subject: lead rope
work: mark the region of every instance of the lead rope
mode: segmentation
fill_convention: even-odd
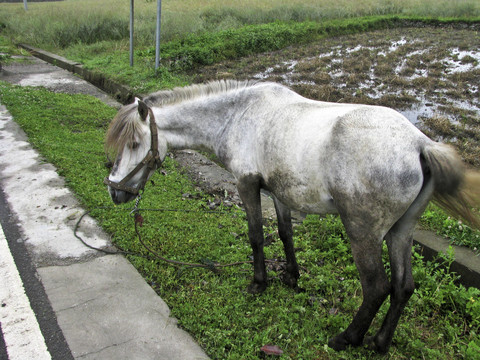
[[[136,228],[138,222],[141,225],[139,226],[143,226],[143,222],[144,220],[142,216],[139,212],[139,210],[138,206],[142,198],[143,190],[141,190],[138,194],[136,198],[134,207],[132,211],[131,210],[130,215],[134,217],[135,224],[135,228]]]
[[[227,264],[217,264],[211,261],[205,264],[195,263],[189,263],[168,259],[162,256],[157,252],[147,245],[143,240],[139,231],[138,227],[142,227],[144,220],[142,215],[140,214],[138,206],[142,197],[140,192],[136,199],[134,209],[129,213],[134,216],[135,230],[138,239],[142,246],[156,258],[164,262],[177,266],[186,266],[194,268],[207,268],[213,271],[220,267],[224,267],[235,266],[245,264],[250,264],[254,261],[248,261],[238,262]]]
[[[190,263],[173,260],[164,257],[150,247],[144,242],[138,228],[143,226],[144,219],[140,212],[141,209],[138,206],[142,197],[140,193],[136,199],[134,208],[130,211],[129,215],[133,217],[134,219],[135,232],[140,243],[153,257],[145,255],[139,253],[129,252],[122,249],[113,251],[108,249],[95,247],[89,244],[77,233],[81,222],[85,216],[86,216],[92,211],[88,210],[81,215],[74,228],[74,236],[86,246],[91,249],[111,255],[130,255],[145,258],[149,260],[160,260],[166,263],[177,267],[184,266],[195,268],[206,268],[215,272],[219,268],[237,266],[245,264],[253,264],[253,261],[242,261],[225,264],[220,264],[209,261],[206,263]],[[283,263],[286,261],[265,259],[265,263]],[[113,207],[98,207],[92,210],[98,209],[108,209]],[[174,209],[163,209],[163,211],[181,211]],[[162,210],[160,209],[145,209],[148,210]],[[210,211],[206,213],[214,213],[216,212]]]

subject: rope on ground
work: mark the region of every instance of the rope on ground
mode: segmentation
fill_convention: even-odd
[[[146,255],[134,252],[126,251],[115,245],[119,250],[114,251],[103,248],[98,248],[87,243],[82,237],[78,235],[78,230],[83,219],[94,210],[104,209],[102,210],[115,209],[111,206],[102,206],[86,211],[80,216],[74,228],[74,236],[84,244],[88,248],[110,255],[128,255],[140,257],[150,260],[158,260],[177,267],[184,266],[194,268],[205,268],[214,271],[220,268],[230,267],[248,264],[253,264],[253,261],[242,261],[225,264],[220,264],[212,262],[204,263],[190,263],[169,259],[164,257],[147,245],[143,240],[138,227],[143,225],[143,218],[139,212],[142,211],[157,211],[197,213],[224,214],[228,214],[228,212],[216,211],[204,211],[181,209],[138,209],[135,207],[131,212],[129,208],[124,210],[120,209],[118,211],[130,211],[134,216],[135,232],[140,243],[148,252],[151,256],[146,256]],[[266,259],[265,262],[272,263],[282,263],[285,261],[275,260],[270,260]]]

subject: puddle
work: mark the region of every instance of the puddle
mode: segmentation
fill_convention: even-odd
[[[407,41],[405,37],[402,37],[401,39],[397,41],[393,41],[391,44],[389,48],[389,52],[391,52],[395,51],[400,47],[405,45],[406,43],[407,45]]]
[[[457,48],[453,48],[451,52],[451,58],[445,58],[441,61],[447,66],[446,72],[452,74],[460,73],[465,72],[472,71],[480,68],[480,51],[476,50],[468,51],[462,51]]]
[[[420,119],[423,117],[431,117],[435,115],[435,111],[433,105],[434,104],[426,103],[428,104],[423,103],[412,107],[411,109],[399,110],[399,112],[403,115],[411,122],[418,127],[420,123]]]
[[[420,39],[401,36],[399,39],[374,46],[370,40],[367,44],[347,45],[337,45],[328,50],[303,59],[292,58],[253,75],[254,79],[280,81],[289,86],[317,85],[314,80],[308,80],[308,76],[300,69],[312,67],[304,65],[320,60],[325,67],[326,71],[332,80],[332,85],[338,89],[349,89],[352,97],[361,92],[367,95],[370,99],[377,100],[387,96],[394,96],[399,94],[399,87],[409,87],[416,79],[421,85],[422,79],[426,82],[429,77],[436,75],[439,81],[450,82],[448,76],[454,74],[460,74],[480,69],[480,52],[473,50],[461,50],[452,43],[451,47],[444,48],[443,53],[447,52],[450,56],[439,58],[432,57],[431,53],[438,51],[434,46],[427,45]],[[459,101],[450,95],[451,91],[442,91],[442,89],[434,89],[434,94],[427,94],[420,85],[416,88],[401,91],[417,98],[417,102],[397,109],[413,123],[418,125],[422,117],[430,117],[443,112],[438,109],[439,105],[448,105],[469,111],[479,111],[480,104],[473,99]],[[346,68],[346,63],[358,56],[358,61],[365,61],[359,53],[363,50],[368,50],[371,56],[365,60],[370,61],[369,68],[362,74],[354,74]],[[377,67],[382,66],[380,62],[397,51],[400,55],[392,60],[390,72],[381,76],[377,75]],[[347,86],[346,77],[365,75],[363,81],[359,81],[355,86]],[[467,89],[471,94],[477,94],[477,100],[480,84],[466,83]],[[444,73],[439,76],[431,73],[437,71],[439,67]],[[396,77],[397,86],[392,86],[392,77]],[[385,77],[390,78],[390,82],[385,81]]]

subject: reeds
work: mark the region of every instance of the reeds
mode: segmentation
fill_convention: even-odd
[[[393,14],[444,17],[471,17],[480,16],[480,3],[476,0],[304,0],[267,0],[260,2],[256,0],[244,0],[240,2],[231,0],[164,0],[162,4],[162,41],[166,42],[176,38],[183,38],[186,34],[228,29],[250,24],[268,23],[275,21],[303,21],[308,20],[319,21],[327,19],[349,18],[361,16]],[[5,26],[4,30],[17,41],[48,48],[62,48],[81,43],[90,44],[107,40],[113,41],[128,38],[129,10],[129,2],[124,0],[67,0],[62,2],[32,3],[26,13],[20,4],[0,3],[0,25]],[[156,1],[136,0],[135,5],[135,41],[140,46],[153,43],[155,31]]]

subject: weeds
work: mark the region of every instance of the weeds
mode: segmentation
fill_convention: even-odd
[[[53,27],[48,30],[55,33],[55,41],[52,45],[56,48],[65,48],[77,44],[88,44],[95,43],[107,40],[112,41],[124,39],[129,35],[129,25],[128,20],[120,18],[114,18],[108,17],[100,19],[92,16],[88,19],[82,19],[78,22],[70,23],[62,23],[58,24],[58,27]]]

